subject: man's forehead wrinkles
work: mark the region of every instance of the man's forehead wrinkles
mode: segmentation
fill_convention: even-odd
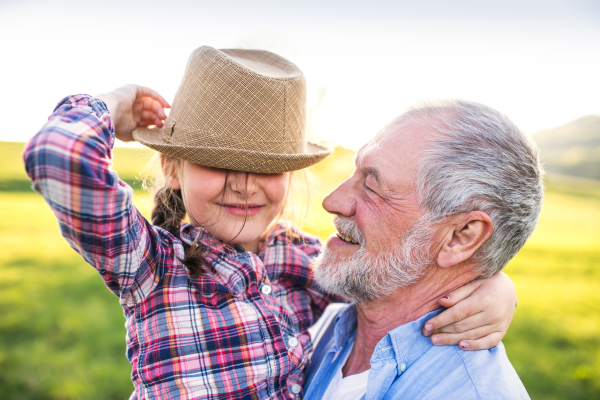
[[[372,140],[359,149],[360,150],[355,154],[354,160],[356,168],[361,168],[364,163],[364,159],[369,157],[372,153],[378,149],[383,149],[380,144]]]
[[[354,157],[354,162],[356,167],[359,168],[363,161],[363,159],[371,146],[371,142],[367,142],[366,144],[361,147]]]

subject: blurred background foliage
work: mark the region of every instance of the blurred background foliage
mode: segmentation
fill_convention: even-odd
[[[133,388],[129,376],[131,369],[125,355],[125,337],[124,318],[117,298],[107,290],[97,273],[73,252],[60,236],[55,218],[40,196],[32,192],[21,162],[22,143],[0,143],[0,244],[0,399],[127,399]],[[533,135],[540,145],[549,174],[543,211],[538,228],[525,247],[505,270],[516,285],[519,295],[519,305],[509,332],[503,340],[510,359],[533,399],[600,399],[600,180],[600,165],[600,117],[589,116],[559,128]],[[303,222],[303,229],[326,238],[333,230],[331,217],[320,208],[321,199],[352,172],[353,151],[337,147],[334,155],[311,169],[319,184],[314,186],[311,212]],[[115,148],[115,171],[135,189],[137,206],[148,215],[150,202],[146,193],[141,190],[140,173],[152,154],[150,150],[135,148]]]

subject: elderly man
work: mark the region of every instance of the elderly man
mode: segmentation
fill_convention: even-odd
[[[537,224],[543,195],[543,174],[535,145],[505,116],[486,106],[466,101],[452,100],[413,108],[390,123],[357,153],[355,173],[323,201],[324,208],[334,216],[338,232],[330,237],[320,263],[315,270],[315,279],[326,291],[346,298],[355,304],[344,307],[314,334],[319,341],[307,372],[306,399],[488,399],[492,398],[513,399],[528,398],[527,393],[507,357],[502,344],[486,351],[464,352],[457,346],[434,346],[420,332],[425,321],[439,313],[437,298],[479,277],[488,277],[500,271],[525,243]]]

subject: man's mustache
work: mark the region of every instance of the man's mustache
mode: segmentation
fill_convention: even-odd
[[[358,226],[356,222],[346,218],[338,216],[334,216],[334,224],[338,232],[346,236],[359,243],[363,247],[366,241],[362,232]]]

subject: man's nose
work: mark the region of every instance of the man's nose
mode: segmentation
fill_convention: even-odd
[[[257,182],[257,178],[256,174],[235,171],[231,171],[229,174],[228,183],[231,190],[235,192],[239,196],[245,198],[252,196],[258,189]]]
[[[346,217],[352,217],[356,211],[356,199],[352,183],[352,178],[350,178],[344,182],[332,192],[323,199],[322,206],[328,212],[335,215]]]

